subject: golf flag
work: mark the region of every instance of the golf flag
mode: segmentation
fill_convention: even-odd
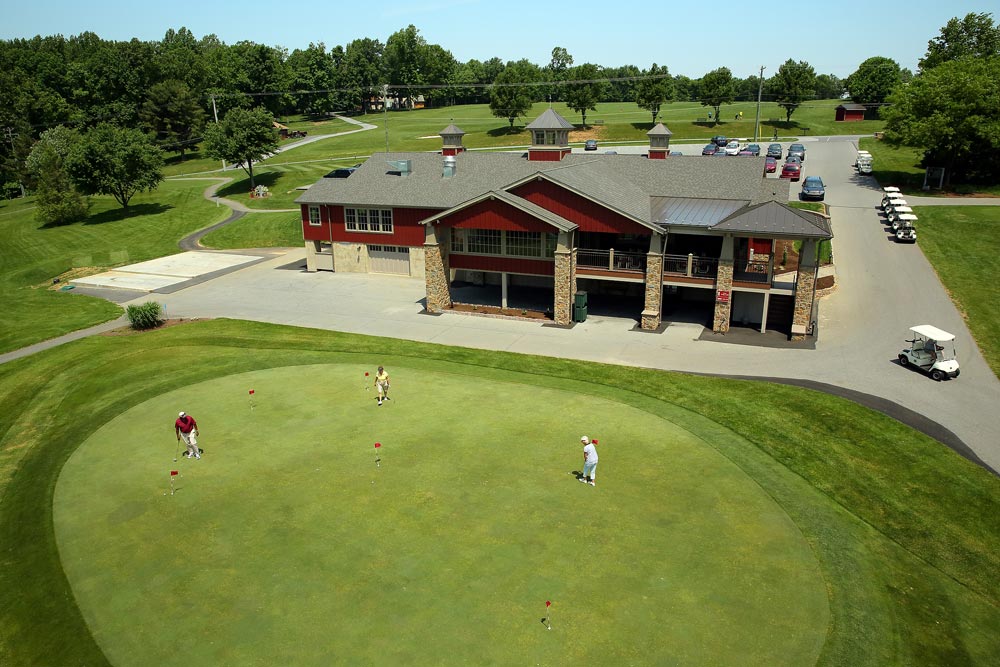
[[[598,445],[598,440],[593,438],[592,443],[596,445],[597,443]]]
[[[367,372],[364,373],[365,377],[369,377],[369,373]]]
[[[549,601],[547,600],[545,604],[547,609],[548,608],[551,606],[551,601]]]
[[[170,474],[171,477],[179,475],[177,470],[172,470],[171,469]]]
[[[254,395],[255,394],[255,390],[254,389],[250,389],[249,392],[250,395]]]
[[[377,449],[381,447],[381,443],[380,442],[376,442],[375,444],[374,442],[374,447]]]

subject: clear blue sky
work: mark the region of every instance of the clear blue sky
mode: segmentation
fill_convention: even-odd
[[[364,36],[384,41],[394,32],[413,23],[428,42],[442,45],[461,61],[499,57],[505,61],[525,58],[540,65],[548,63],[553,46],[565,47],[578,65],[587,62],[610,66],[633,64],[644,69],[654,62],[668,66],[671,73],[696,77],[724,65],[740,78],[756,73],[762,64],[768,77],[788,58],[808,61],[817,72],[846,77],[868,56],[885,56],[914,71],[929,41],[950,18],[973,12],[998,12],[995,2],[959,0],[839,0],[760,3],[723,0],[678,3],[619,0],[563,2],[540,0],[426,0],[341,3],[321,0],[315,2],[175,0],[136,2],[132,0],[1,0],[0,39],[59,34],[68,36],[90,31],[109,40],[160,40],[168,28],[187,27],[197,38],[214,33],[227,44],[247,40],[292,50],[323,41],[329,48]]]

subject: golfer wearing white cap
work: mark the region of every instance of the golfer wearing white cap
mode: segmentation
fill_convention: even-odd
[[[186,458],[201,458],[196,438],[199,434],[197,423],[193,417],[181,411],[178,418],[175,422],[175,433],[178,440],[183,439],[187,447]]]
[[[579,481],[595,486],[596,467],[598,462],[598,455],[594,443],[590,440],[588,436],[582,436],[581,441],[584,445],[583,451],[584,459],[583,473]]]

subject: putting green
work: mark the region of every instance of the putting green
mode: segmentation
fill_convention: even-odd
[[[623,404],[572,391],[510,382],[400,367],[391,367],[394,400],[378,408],[360,366],[326,365],[281,368],[221,378],[172,392],[132,408],[103,426],[77,450],[61,472],[53,500],[56,535],[65,572],[96,640],[114,665],[553,664],[674,664],[813,665],[823,646],[829,620],[825,584],[811,550],[791,520],[754,482],[706,443],[680,425]],[[181,409],[192,412],[201,426],[202,461],[173,460],[175,445],[172,422]],[[581,468],[580,434],[599,438],[598,487],[579,484],[571,473]],[[168,495],[170,469],[179,470],[174,496]],[[551,632],[540,622],[551,599]],[[375,441],[381,442],[381,468],[375,468]]]

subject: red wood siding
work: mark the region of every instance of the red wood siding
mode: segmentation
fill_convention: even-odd
[[[560,161],[564,155],[570,153],[572,149],[554,150],[529,150],[528,157],[529,161]]]
[[[587,232],[599,232],[615,234],[630,234],[651,235],[649,229],[574,193],[568,191],[546,180],[534,180],[515,189],[513,193],[566,219],[579,225],[579,230]]]
[[[864,120],[864,111],[858,110],[837,109],[835,119],[837,121],[860,121]]]
[[[648,152],[648,159],[666,159],[668,150],[663,149],[655,149],[651,148]]]
[[[772,247],[773,241],[770,239],[765,239],[753,238],[750,240],[751,248],[755,254],[765,254],[770,255],[772,251]]]
[[[344,222],[344,207],[339,205],[320,205],[322,225],[312,227],[308,222],[308,205],[302,205],[302,220],[304,239],[309,240],[324,240],[328,241],[407,246],[423,246],[425,238],[424,226],[418,222],[441,211],[434,209],[397,208],[393,209],[393,234],[347,231]]]
[[[440,226],[461,228],[556,233],[557,229],[525,212],[501,201],[487,199],[441,219]]]
[[[452,253],[448,257],[449,267],[453,269],[466,269],[483,271],[516,273],[549,276],[554,275],[554,261],[519,258],[471,255]]]

